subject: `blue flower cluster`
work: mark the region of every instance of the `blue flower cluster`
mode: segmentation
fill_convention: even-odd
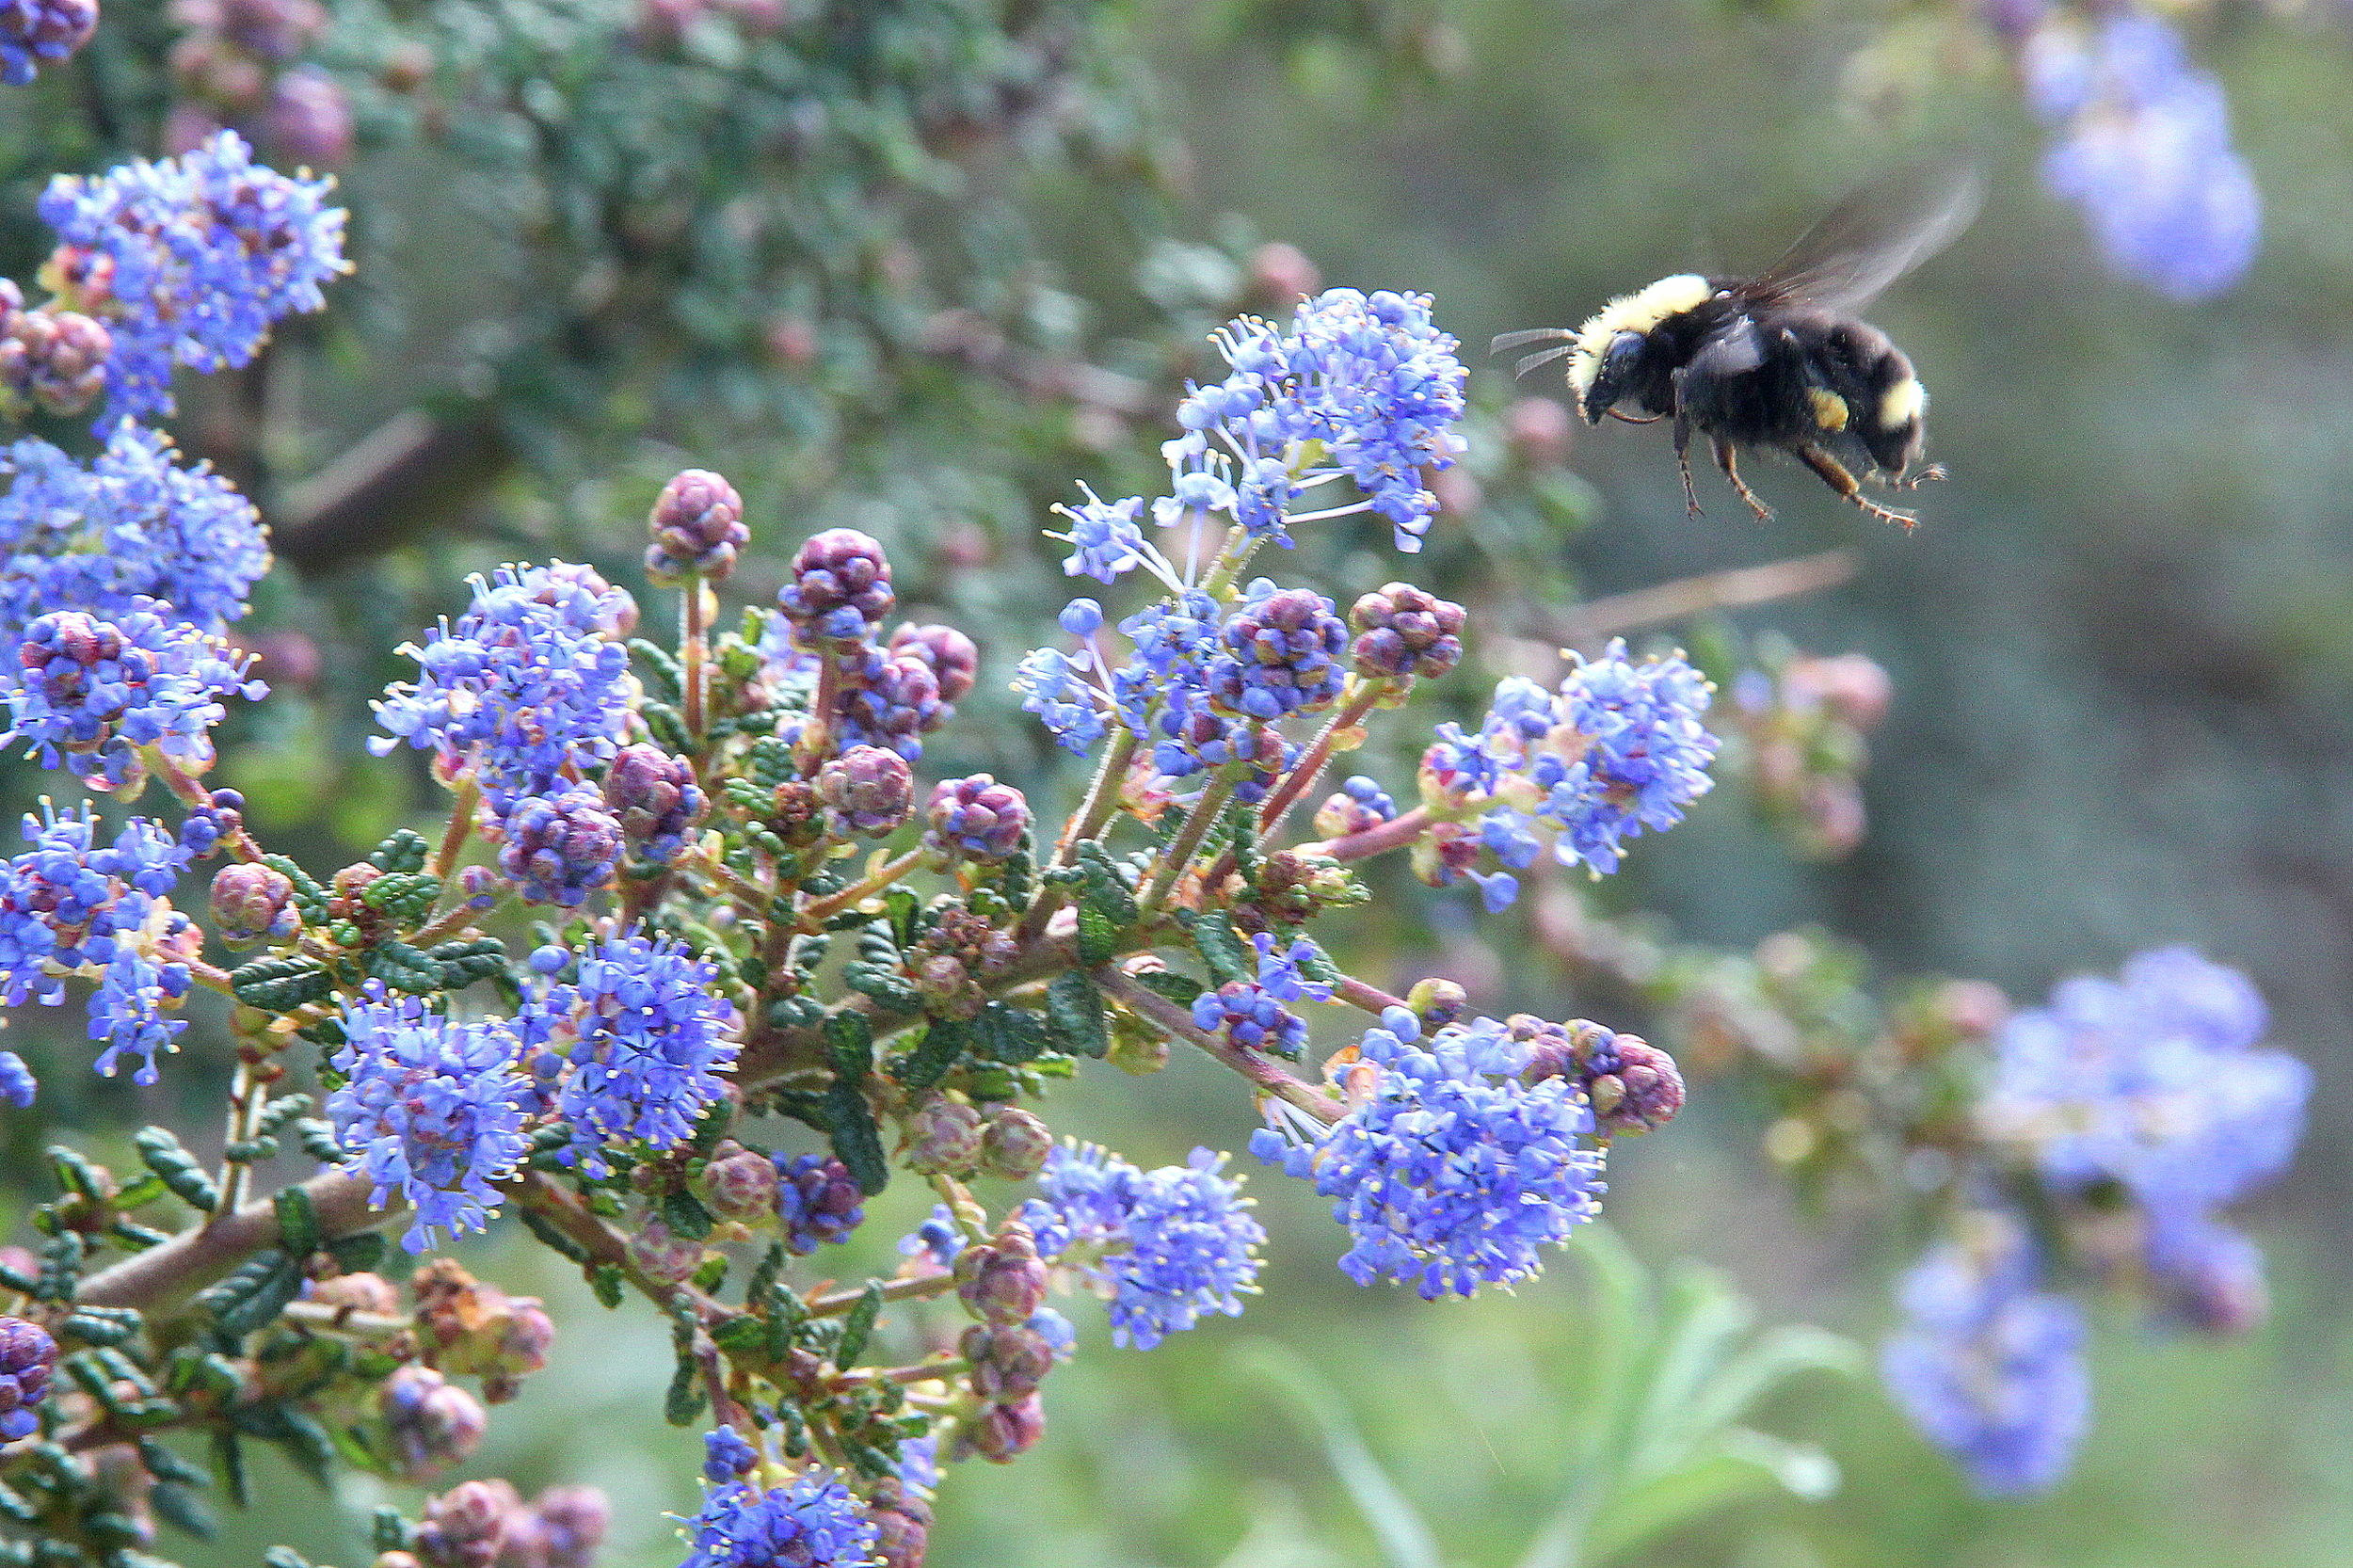
[[[1043,1196],[1026,1203],[1018,1217],[1034,1232],[1039,1256],[1085,1280],[1107,1298],[1115,1344],[1152,1350],[1170,1334],[1192,1328],[1207,1311],[1239,1316],[1241,1293],[1253,1292],[1260,1263],[1254,1251],[1267,1240],[1236,1179],[1221,1174],[1225,1156],[1196,1148],[1187,1163],[1146,1172],[1095,1145],[1056,1147],[1038,1178]]]
[[[170,607],[142,597],[118,621],[98,620],[82,612],[59,611],[37,619],[24,634],[15,680],[0,676],[0,695],[12,717],[0,741],[24,740],[46,768],[64,762],[98,789],[121,789],[143,775],[136,748],[152,745],[193,774],[201,772],[214,760],[209,730],[226,715],[220,697],[233,694],[254,701],[267,694],[264,682],[245,679],[251,659],[232,656],[219,639],[184,621],[165,618]]]
[[[438,1229],[456,1235],[482,1229],[500,1200],[494,1184],[514,1173],[530,1149],[524,1124],[533,1086],[518,1066],[519,1039],[498,1020],[460,1022],[428,1010],[420,998],[392,995],[372,981],[364,1000],[346,1003],[341,1015],[345,1042],[329,1060],[345,1081],[329,1095],[326,1110],[337,1140],[375,1186],[372,1202],[381,1208],[396,1191],[415,1210],[402,1244],[413,1254],[432,1246]]]
[[[96,0],[0,0],[0,80],[13,86],[28,86],[35,78],[40,64],[66,60],[93,36],[99,14]]]
[[[0,505],[0,634],[18,638],[42,614],[68,609],[114,619],[134,610],[142,597],[168,603],[177,617],[211,631],[243,616],[252,585],[271,566],[266,534],[252,504],[205,465],[178,467],[176,451],[163,435],[125,420],[114,427],[104,450],[86,468],[48,442],[27,438],[0,451],[0,472],[12,482]]]
[[[762,1487],[755,1477],[759,1454],[739,1436],[730,1443],[715,1436],[708,1441],[707,1478],[734,1466],[733,1477],[713,1481],[696,1518],[685,1522],[692,1551],[680,1568],[773,1568],[785,1563],[799,1568],[872,1568],[878,1530],[861,1501],[837,1475],[813,1469],[802,1472],[785,1485]]]
[[[1232,373],[1221,384],[1193,389],[1177,411],[1186,435],[1163,447],[1176,475],[1173,495],[1154,504],[1155,517],[1165,524],[1202,510],[1228,511],[1249,532],[1289,545],[1291,501],[1331,477],[1349,476],[1367,500],[1314,514],[1322,517],[1369,509],[1393,522],[1397,549],[1415,552],[1435,516],[1438,502],[1421,484],[1420,470],[1449,467],[1464,444],[1452,428],[1463,413],[1465,377],[1454,339],[1434,328],[1428,296],[1335,288],[1301,304],[1288,331],[1249,316],[1231,323],[1215,340]]]
[[[1462,873],[1482,882],[1491,909],[1512,903],[1518,889],[1510,872],[1530,865],[1549,840],[1556,860],[1603,874],[1619,868],[1625,840],[1679,823],[1687,807],[1713,785],[1706,771],[1720,742],[1702,723],[1713,688],[1680,652],[1638,662],[1627,657],[1622,641],[1613,641],[1598,660],[1578,657],[1557,693],[1518,676],[1500,682],[1477,735],[1445,725],[1424,757],[1419,782],[1425,802],[1448,824],[1475,819],[1476,833],[1452,840],[1472,856],[1483,847],[1507,870],[1490,874],[1472,871],[1466,858],[1425,856],[1424,874],[1442,887]]]
[[[472,603],[456,620],[428,632],[424,644],[402,648],[421,667],[417,681],[394,683],[375,707],[388,734],[371,739],[370,749],[382,756],[402,743],[433,750],[445,768],[472,765],[490,808],[503,818],[523,798],[555,793],[559,782],[612,759],[633,690],[619,628],[634,618],[627,595],[558,562],[548,568],[500,567],[489,581],[474,577]]]
[[[1415,1285],[1423,1299],[1473,1294],[1481,1284],[1509,1284],[1540,1272],[1540,1247],[1561,1244],[1598,1212],[1604,1156],[1587,1145],[1595,1125],[1585,1096],[1562,1078],[1522,1082],[1530,1049],[1492,1018],[1448,1026],[1423,1046],[1412,1013],[1392,1007],[1337,1073],[1352,1110],[1328,1130],[1302,1117],[1254,1133],[1251,1151],[1336,1200],[1334,1215],[1353,1240],[1338,1266],[1361,1286],[1382,1276]]]
[[[2047,23],[2028,44],[2025,58],[2030,99],[2043,117],[2065,127],[2043,163],[2044,179],[2057,194],[2085,207],[2102,249],[2115,268],[2173,297],[2191,301],[2215,296],[2236,282],[2251,265],[2260,237],[2263,203],[2247,164],[2232,147],[2227,103],[2219,82],[2190,65],[2182,39],[2169,24],[2144,12],[2126,10],[2104,20],[2089,40]]]
[[[110,415],[169,415],[175,408],[168,383],[175,364],[205,373],[245,365],[283,316],[323,309],[322,285],[349,268],[343,255],[344,211],[325,204],[333,181],[287,177],[251,162],[250,150],[233,132],[222,131],[211,141],[177,158],[132,162],[95,178],[57,175],[40,200],[40,215],[68,245],[106,262],[72,303],[106,321],[114,343],[107,367]]]
[[[54,1006],[64,1000],[64,977],[74,976],[98,983],[88,1009],[88,1036],[105,1046],[95,1065],[109,1076],[125,1052],[142,1059],[136,1081],[154,1082],[156,1052],[170,1048],[186,1023],[176,1012],[191,983],[186,960],[194,949],[193,929],[165,897],[191,858],[188,851],[159,824],[137,817],[126,822],[111,841],[103,841],[90,810],[58,812],[45,801],[43,816],[24,818],[24,836],[33,848],[0,866],[0,1000],[14,1007],[31,1000]]]
[[[2029,1147],[2053,1188],[2072,1192],[2104,1179],[2119,1182],[2153,1214],[2195,1213],[2221,1207],[2285,1167],[2300,1136],[2313,1073],[2304,1063],[2282,1052],[2256,1048],[2269,1022],[2263,1000],[2244,976],[2179,947],[2146,952],[2126,962],[2120,982],[2082,975],[2056,986],[2048,1006],[2015,1013],[2000,1035],[1995,1075],[1980,1112],[1991,1136]]]
[[[1898,1404],[1929,1438],[1953,1454],[1980,1493],[2012,1496],[2042,1490],[2065,1473],[2088,1425],[2091,1389],[2082,1350],[2085,1330],[2081,1311],[2072,1300],[2037,1290],[2032,1247],[2007,1216],[1976,1216],[1970,1236],[1934,1250],[1905,1276],[1899,1297],[1909,1321],[1881,1347],[1881,1373]]]
[[[534,1077],[564,1072],[553,1108],[571,1127],[572,1140],[563,1154],[597,1177],[610,1174],[601,1152],[617,1144],[639,1141],[655,1149],[671,1149],[689,1138],[701,1115],[726,1093],[721,1075],[731,1068],[737,1050],[737,1011],[717,990],[714,966],[687,952],[675,939],[631,935],[606,937],[579,953],[576,982],[552,986],[518,1017],[518,1028],[540,1048],[532,1061]],[[544,1060],[545,1053],[562,1058],[562,1070]]]

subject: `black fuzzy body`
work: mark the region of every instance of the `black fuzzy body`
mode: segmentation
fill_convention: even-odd
[[[1680,417],[1694,430],[1739,447],[1824,451],[1861,470],[1900,479],[1922,452],[1922,425],[1917,403],[1883,419],[1890,392],[1916,380],[1912,363],[1882,330],[1858,319],[1815,309],[1754,305],[1743,296],[1740,281],[1727,280],[1700,306],[1668,316],[1641,334],[1642,345],[1618,380],[1612,404],[1633,404],[1648,416]],[[1608,408],[1588,405],[1587,417],[1596,421]]]

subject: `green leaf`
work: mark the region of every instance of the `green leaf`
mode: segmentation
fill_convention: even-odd
[[[1107,964],[1119,955],[1119,928],[1112,923],[1112,918],[1093,904],[1079,904],[1079,961],[1090,969],[1100,964]]]
[[[1195,948],[1218,984],[1237,982],[1248,983],[1256,980],[1257,967],[1252,950],[1234,928],[1228,916],[1223,910],[1213,910],[1197,918],[1193,924],[1191,934]]]
[[[1132,979],[1146,988],[1186,1008],[1208,989],[1198,979],[1174,970],[1148,970],[1134,975]]]
[[[1046,1025],[1032,1013],[1000,1002],[990,1002],[973,1023],[979,1053],[991,1061],[1016,1064],[1032,1061],[1051,1044]]]
[[[600,1303],[609,1309],[616,1308],[621,1304],[626,1286],[625,1274],[618,1265],[604,1263],[590,1266],[588,1279],[593,1292]]]
[[[862,1081],[872,1069],[872,1032],[871,1023],[864,1014],[854,1009],[844,1008],[828,1014],[824,1019],[824,1033],[837,1073],[854,1082]]]
[[[901,1085],[912,1089],[926,1089],[937,1083],[964,1054],[974,1039],[973,1025],[962,1019],[933,1018],[916,1046],[893,1062],[892,1075]]]
[[[1443,1558],[1428,1525],[1368,1449],[1349,1417],[1339,1396],[1301,1358],[1285,1347],[1262,1340],[1246,1343],[1239,1358],[1256,1379],[1272,1387],[1301,1427],[1321,1440],[1327,1459],[1378,1542],[1388,1568],[1444,1568]]]
[[[710,1236],[713,1227],[713,1220],[709,1210],[694,1194],[682,1189],[674,1189],[664,1197],[662,1204],[663,1216],[670,1230],[687,1240],[704,1240]]]
[[[1058,977],[1048,988],[1046,1019],[1054,1046],[1068,1054],[1100,1058],[1108,1051],[1109,1039],[1100,995],[1092,979],[1084,971],[1071,970]]]
[[[381,1259],[387,1245],[384,1236],[372,1231],[362,1231],[328,1241],[326,1250],[344,1272],[373,1272]]]
[[[274,1193],[272,1201],[277,1216],[281,1242],[289,1253],[299,1259],[318,1248],[321,1238],[321,1227],[315,1208],[307,1191],[298,1185],[291,1185]]]
[[[747,1314],[726,1319],[712,1333],[714,1343],[732,1359],[759,1359],[764,1356],[767,1338],[767,1324],[760,1319]]]
[[[831,1124],[832,1148],[867,1196],[878,1194],[888,1186],[888,1169],[879,1131],[867,1097],[856,1084],[838,1077],[825,1094],[825,1109]]]
[[[1804,1500],[1819,1500],[1834,1492],[1839,1480],[1836,1464],[1817,1449],[1743,1429],[1734,1429],[1705,1453],[1664,1474],[1641,1482],[1615,1496],[1596,1515],[1585,1539],[1586,1561],[1598,1563],[1718,1510],[1783,1489]]]
[[[881,1281],[873,1280],[869,1283],[859,1299],[844,1316],[841,1336],[834,1355],[836,1365],[844,1368],[854,1365],[864,1352],[878,1320],[884,1303],[884,1288]]]

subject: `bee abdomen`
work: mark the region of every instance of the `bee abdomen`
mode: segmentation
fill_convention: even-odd
[[[1878,469],[1898,477],[1921,456],[1927,395],[1908,358],[1881,331],[1865,323],[1842,320],[1826,334],[1816,365],[1831,397],[1817,399],[1817,414],[1825,432],[1844,432],[1861,443]]]

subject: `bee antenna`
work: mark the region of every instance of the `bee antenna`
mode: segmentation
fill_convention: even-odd
[[[1497,335],[1491,342],[1490,357],[1537,342],[1565,340],[1572,340],[1577,335],[1573,329],[1561,328],[1547,328],[1518,330]]]
[[[1524,357],[1517,363],[1514,369],[1515,378],[1523,377],[1532,371],[1540,367],[1573,352],[1575,344],[1568,344]]]

